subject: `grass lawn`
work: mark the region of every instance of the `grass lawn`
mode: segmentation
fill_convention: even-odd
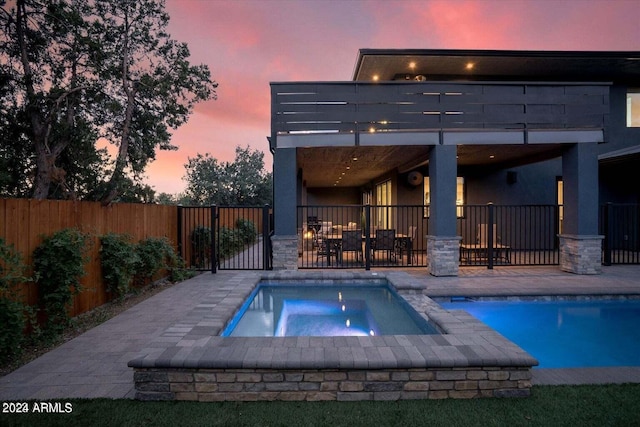
[[[28,402],[29,414],[0,414],[0,426],[213,426],[217,425],[230,426],[409,426],[417,425],[442,426],[640,426],[640,384],[596,386],[534,386],[531,398],[507,399],[440,400],[387,402],[257,402],[235,403],[161,402],[142,402],[130,400],[56,400],[61,409],[71,409],[71,413],[33,414],[34,406],[42,402]],[[3,413],[6,408],[3,401]]]

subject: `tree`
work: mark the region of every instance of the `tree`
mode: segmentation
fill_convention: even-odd
[[[160,192],[155,198],[155,202],[162,205],[177,205],[178,203],[178,195],[173,195],[169,193],[164,192]]]
[[[186,174],[184,178],[187,182],[185,194],[192,204],[205,205],[213,204],[224,205],[253,206],[271,203],[272,195],[272,175],[264,170],[264,153],[258,150],[252,151],[247,147],[242,149],[239,145],[236,149],[234,162],[220,163],[208,153],[204,155],[199,154],[194,158],[189,158],[187,164],[185,164]]]
[[[93,25],[93,34],[97,39],[101,50],[99,73],[105,99],[104,107],[101,112],[104,123],[104,137],[119,148],[108,186],[108,190],[102,197],[103,203],[110,203],[123,190],[127,168],[136,181],[150,161],[155,159],[155,149],[168,150],[177,149],[170,142],[171,136],[169,129],[174,129],[186,122],[196,102],[215,97],[216,83],[211,81],[209,69],[206,65],[193,66],[188,62],[189,52],[187,45],[171,39],[166,29],[170,18],[164,10],[164,1],[150,0],[96,0],[96,19]]]
[[[71,1],[17,0],[10,10],[0,1],[0,23],[4,37],[0,38],[0,134],[9,143],[0,150],[0,191],[4,194],[25,194],[25,187],[30,187],[32,197],[41,199],[49,197],[101,199],[106,205],[128,192],[148,199],[149,191],[141,184],[145,166],[153,160],[157,149],[177,149],[171,143],[171,130],[185,123],[197,102],[215,97],[215,84],[206,65],[193,66],[188,62],[189,51],[187,46],[170,38],[166,30],[169,18],[164,9],[164,0],[75,0]],[[118,148],[115,159],[109,163],[107,150],[97,150],[96,143],[101,137]]]
[[[86,122],[83,92],[92,85],[91,64],[88,60],[87,27],[82,17],[90,12],[89,6],[85,0],[77,0],[71,3],[34,0],[17,0],[14,8],[9,11],[3,7],[0,17],[6,40],[2,45],[2,57],[5,61],[2,74],[9,90],[2,94],[2,113],[14,119],[7,121],[3,119],[3,134],[12,137],[11,142],[14,146],[14,152],[6,155],[20,155],[28,147],[31,154],[22,160],[27,164],[32,163],[32,197],[39,199],[47,198],[52,182],[69,192],[65,179],[66,173],[56,162],[72,141],[78,124]],[[15,157],[7,161],[15,164]],[[15,144],[22,145],[17,151]]]

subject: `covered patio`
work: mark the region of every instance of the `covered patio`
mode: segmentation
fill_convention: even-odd
[[[404,206],[420,206],[419,223],[398,222],[398,217],[380,215],[366,224],[370,227],[395,229],[397,234],[407,235],[409,226],[417,226],[418,252],[430,273],[437,276],[457,275],[461,260],[460,245],[466,245],[465,259],[477,258],[480,249],[487,244],[478,240],[494,237],[494,233],[475,231],[482,223],[478,221],[462,230],[460,220],[469,216],[464,206],[474,202],[512,201],[501,197],[502,187],[518,183],[518,169],[551,160],[558,163],[563,189],[530,188],[531,194],[538,192],[525,204],[559,206],[558,194],[562,195],[564,206],[547,229],[561,233],[560,241],[551,248],[531,248],[536,250],[561,248],[560,266],[568,271],[591,274],[599,272],[600,257],[575,257],[577,253],[591,253],[601,245],[598,229],[598,201],[592,190],[597,187],[598,165],[596,145],[604,140],[603,130],[608,112],[608,85],[534,82],[500,83],[395,82],[373,83],[272,83],[273,118],[270,142],[274,158],[275,205],[274,268],[295,265],[309,227],[309,218],[324,219],[302,211],[315,206],[370,205],[375,213],[381,208],[400,209]],[[505,180],[494,187],[483,185],[496,179]],[[348,226],[348,222],[362,223],[352,217],[340,226]]]

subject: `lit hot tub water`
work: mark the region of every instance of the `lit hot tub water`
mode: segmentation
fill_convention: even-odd
[[[293,285],[287,284],[260,284],[249,297],[222,333],[221,336],[242,336],[246,337],[267,336],[356,336],[437,334],[438,332],[389,286],[381,285],[372,286],[366,285],[340,286],[321,284],[310,285],[305,283]]]

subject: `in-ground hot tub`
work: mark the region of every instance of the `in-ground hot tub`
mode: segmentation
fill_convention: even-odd
[[[381,400],[529,396],[531,386],[531,367],[538,362],[523,350],[464,311],[446,311],[423,293],[424,284],[419,279],[402,272],[288,272],[262,274],[243,272],[221,284],[212,285],[194,308],[184,314],[184,320],[172,326],[128,365],[133,368],[137,399],[145,400],[245,401],[250,400]],[[440,333],[382,335],[342,336],[226,337],[219,335],[255,290],[260,281],[266,284],[287,282],[301,285],[313,283],[317,286],[389,286],[426,321],[435,326]]]
[[[440,333],[425,318],[421,316],[387,284],[341,285],[323,285],[319,283],[294,283],[285,282],[267,284],[261,281],[221,334],[223,336],[273,336],[277,337],[294,336],[366,336],[389,335],[424,335]]]

